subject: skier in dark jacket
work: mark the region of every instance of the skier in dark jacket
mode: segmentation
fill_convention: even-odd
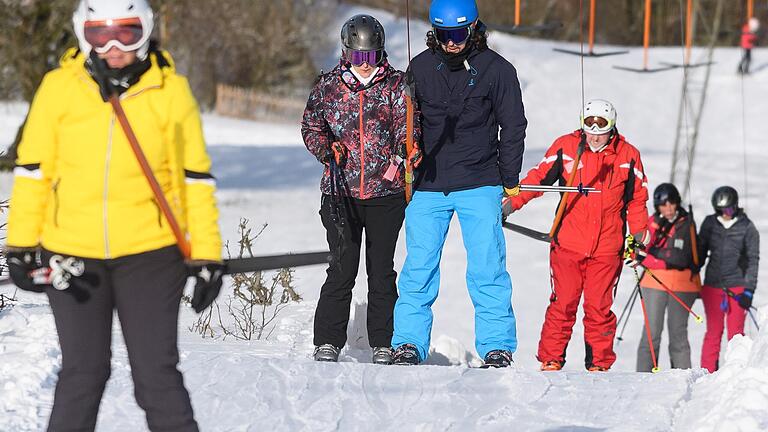
[[[404,74],[390,66],[386,60],[384,28],[371,15],[356,15],[345,23],[341,32],[343,55],[339,65],[332,71],[321,76],[309,97],[302,124],[302,133],[307,149],[326,166],[321,183],[322,197],[320,215],[327,232],[327,241],[339,261],[329,267],[316,310],[314,326],[315,361],[337,361],[339,352],[345,344],[352,292],[358,269],[363,229],[366,237],[366,266],[368,277],[368,334],[373,353],[373,363],[391,364],[392,314],[397,295],[393,256],[405,209],[403,160],[405,156],[406,115]]]
[[[642,261],[642,265],[653,272],[654,276],[664,283],[664,287],[653,277],[647,271],[639,282],[645,304],[654,352],[659,353],[665,313],[667,318],[670,363],[672,368],[690,369],[691,365],[690,345],[688,339],[688,311],[666,292],[665,286],[673,291],[675,295],[689,307],[693,305],[701,290],[701,283],[698,271],[698,255],[694,253],[694,248],[697,244],[695,235],[696,229],[692,217],[681,205],[681,197],[676,187],[670,183],[662,183],[654,190],[653,197],[655,212],[650,218],[649,225],[650,242],[647,246],[647,255]],[[651,372],[654,366],[648,341],[647,332],[643,329],[637,353],[637,372]]]
[[[751,306],[757,283],[759,256],[759,233],[752,222],[738,205],[738,192],[730,186],[723,186],[715,190],[711,200],[716,214],[707,216],[702,224],[700,232],[702,259],[709,258],[706,268],[705,279],[701,294],[705,309],[707,326],[702,349],[701,367],[713,372],[718,369],[720,348],[724,327],[724,319],[728,329],[728,341],[736,334],[743,334],[746,312]]]
[[[416,364],[426,359],[429,350],[432,321],[431,306],[438,295],[440,256],[451,219],[457,212],[467,253],[467,286],[475,308],[476,350],[489,366],[509,366],[517,344],[515,322],[511,301],[511,281],[506,269],[505,241],[501,225],[501,200],[505,191],[516,194],[524,147],[526,121],[516,69],[486,44],[487,37],[474,0],[434,0],[430,7],[430,21],[434,29],[427,34],[428,49],[413,59],[409,69],[414,79],[416,99],[421,113],[423,163],[415,172],[415,192],[406,212],[407,257],[399,281],[399,297],[395,310],[395,330],[393,342],[396,363]]]

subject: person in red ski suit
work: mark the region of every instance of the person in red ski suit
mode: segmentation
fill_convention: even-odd
[[[743,50],[743,55],[739,65],[738,72],[741,74],[749,74],[749,70],[751,61],[751,52],[757,43],[758,41],[759,19],[752,17],[742,26],[740,41],[740,46]]]
[[[612,347],[616,328],[616,316],[611,310],[615,288],[622,268],[622,257],[627,226],[636,239],[646,244],[648,240],[647,225],[649,216],[646,207],[648,197],[647,182],[639,152],[615,128],[616,111],[608,101],[592,100],[585,105],[582,129],[557,138],[547,151],[542,161],[528,172],[520,184],[551,185],[558,181],[561,185],[567,184],[573,170],[577,170],[573,185],[596,188],[600,193],[570,193],[565,196],[564,213],[555,229],[550,251],[551,280],[552,290],[541,334],[537,357],[542,363],[541,370],[560,370],[565,363],[566,349],[570,339],[582,292],[584,296],[584,318],[586,354],[585,365],[589,371],[607,371],[617,359]],[[516,196],[505,198],[504,217],[543,193],[522,191]],[[579,146],[583,150],[579,158]]]

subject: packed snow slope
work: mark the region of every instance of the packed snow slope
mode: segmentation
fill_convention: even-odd
[[[662,344],[659,374],[634,374],[635,353],[643,326],[639,306],[632,312],[623,341],[617,344],[618,361],[608,374],[587,374],[583,369],[583,328],[577,323],[564,372],[538,373],[535,353],[549,293],[548,245],[507,232],[508,266],[514,285],[513,301],[518,323],[519,346],[514,370],[480,370],[474,348],[473,310],[465,288],[466,259],[457,222],[451,228],[443,256],[441,294],[434,307],[433,352],[426,365],[412,368],[371,366],[364,329],[365,271],[361,262],[350,326],[350,339],[339,364],[318,364],[311,361],[313,311],[325,272],[319,266],[296,269],[295,284],[304,300],[283,310],[269,339],[249,342],[204,338],[187,330],[197,317],[186,307],[181,315],[180,332],[181,365],[203,431],[385,430],[666,431],[768,431],[768,331],[759,334],[749,322],[746,337],[735,340],[721,360],[722,370],[710,376],[700,370],[670,371],[665,339]],[[252,227],[269,224],[256,243],[258,255],[325,249],[325,234],[318,216],[320,165],[303,149],[297,121],[269,124],[204,115],[204,127],[220,188],[218,195],[223,236],[232,243],[238,239],[236,228],[240,218],[249,218]],[[690,196],[698,221],[710,211],[709,198],[715,187],[728,183],[739,189],[746,210],[764,236],[768,233],[768,206],[762,186],[768,123],[761,118],[768,109],[768,50],[754,50],[754,74],[743,79],[735,74],[740,52],[736,49],[716,49],[707,107],[701,125]],[[18,293],[15,307],[0,312],[0,431],[37,431],[45,428],[61,359],[53,321],[44,296]],[[651,188],[669,179],[683,73],[681,69],[651,74],[636,74],[613,69],[614,64],[640,67],[642,51],[634,47],[629,55],[584,59],[584,97],[610,99],[619,110],[618,128],[641,151]],[[554,46],[580,47],[494,33],[489,42],[518,68],[529,125],[524,169],[537,164],[547,146],[558,136],[577,128],[582,96],[580,58],[552,52]],[[113,372],[101,408],[98,431],[146,431],[142,414],[134,402],[125,346],[116,323],[113,348]],[[545,231],[549,228],[557,197],[538,199],[511,217],[511,221]],[[373,11],[386,27],[390,59],[397,68],[406,66],[404,20]],[[22,103],[0,104],[0,147],[10,142],[27,109]],[[633,274],[626,270],[618,287],[614,310],[619,313],[634,285]],[[650,51],[650,63],[682,61],[680,48],[655,48]],[[689,322],[694,365],[698,366],[704,326]],[[755,304],[762,308],[768,301],[767,273],[762,265]],[[420,52],[427,25],[415,22],[411,28],[413,53]],[[8,196],[12,178],[0,175],[0,198]],[[331,69],[336,52],[321,56],[318,68]],[[406,254],[402,236],[394,259],[399,270]],[[338,24],[363,8],[341,8]],[[703,69],[690,70],[692,81],[701,82]],[[330,37],[338,35],[338,28],[328,29]],[[232,293],[224,289],[220,304]],[[614,49],[598,45],[597,52]],[[703,315],[699,301],[693,309]],[[14,294],[7,286],[0,293]],[[694,60],[703,54],[695,49]]]

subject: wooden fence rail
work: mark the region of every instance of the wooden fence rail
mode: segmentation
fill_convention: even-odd
[[[219,84],[217,86],[215,110],[217,114],[228,116],[258,120],[273,121],[291,123],[300,121],[306,103],[303,99],[287,97],[280,97],[266,94],[250,89]]]

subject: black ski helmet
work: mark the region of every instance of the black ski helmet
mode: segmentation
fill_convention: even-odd
[[[675,204],[680,207],[681,201],[681,197],[679,192],[677,188],[671,183],[662,183],[655,188],[653,195],[653,200],[654,208],[658,210],[660,206],[667,202]]]
[[[377,19],[370,15],[364,14],[358,14],[346,21],[341,30],[341,39],[344,49],[360,51],[366,51],[383,50],[385,46],[385,35],[384,28]]]
[[[728,207],[734,208],[738,207],[738,193],[733,187],[727,186],[721,186],[714,191],[711,202],[715,211],[720,211]]]

